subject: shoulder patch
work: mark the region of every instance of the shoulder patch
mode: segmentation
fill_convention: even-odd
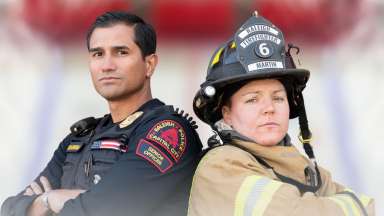
[[[166,149],[167,152],[177,161],[180,159],[185,150],[187,141],[186,136],[185,130],[176,122],[172,120],[164,120],[157,123],[149,132],[146,137],[148,139],[157,143]]]
[[[143,139],[141,139],[138,145],[136,150],[136,154],[153,164],[160,172],[165,173],[168,169],[172,167],[173,165],[172,161],[161,151],[155,146],[151,143]]]

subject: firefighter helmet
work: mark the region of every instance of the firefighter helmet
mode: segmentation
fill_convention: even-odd
[[[287,50],[282,32],[274,25],[271,22],[260,16],[255,12],[238,30],[232,39],[218,48],[214,53],[210,61],[207,72],[206,80],[200,85],[200,89],[197,93],[194,99],[193,104],[194,111],[201,120],[211,125],[222,118],[221,110],[223,93],[250,80],[257,79],[266,79],[273,78],[278,79],[282,82],[286,89],[290,108],[290,118],[296,118],[299,114],[299,110],[303,104],[300,99],[301,93],[305,86],[309,78],[310,72],[304,69],[297,69],[291,55],[291,50],[296,47],[289,45]]]

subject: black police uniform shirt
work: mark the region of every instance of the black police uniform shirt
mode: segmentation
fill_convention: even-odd
[[[165,105],[157,99],[153,99],[144,104],[136,113],[138,118],[128,126],[113,123],[110,115],[106,115],[98,123],[95,129],[83,136],[68,135],[61,143],[46,167],[35,180],[37,183],[40,176],[46,176],[54,189],[83,189],[87,190],[76,198],[66,202],[59,215],[72,216],[93,215],[170,215],[186,215],[190,188],[194,171],[197,165],[202,146],[198,136],[196,132],[188,120],[175,112],[167,110]],[[17,216],[26,215],[27,210],[37,196],[25,196],[23,190],[20,194],[9,198],[2,204],[1,216]]]

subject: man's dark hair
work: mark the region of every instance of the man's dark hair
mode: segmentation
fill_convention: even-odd
[[[87,47],[89,51],[90,47],[90,38],[92,34],[96,28],[110,27],[116,24],[125,24],[128,26],[134,26],[134,41],[140,49],[143,57],[147,56],[156,52],[156,33],[153,27],[138,16],[130,13],[119,11],[114,11],[112,12],[107,12],[97,17],[94,22],[88,30],[86,37]]]

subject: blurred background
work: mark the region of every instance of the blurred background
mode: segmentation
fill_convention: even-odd
[[[383,155],[384,125],[384,0],[199,0],[43,0],[0,0],[0,184],[0,204],[8,196],[18,193],[42,170],[60,141],[69,131],[69,127],[78,120],[90,116],[99,117],[108,112],[107,104],[94,90],[90,80],[87,64],[87,52],[84,39],[87,28],[97,15],[109,10],[128,10],[141,16],[156,27],[158,35],[158,51],[160,62],[152,80],[153,95],[192,114],[192,99],[200,84],[204,80],[209,59],[217,46],[229,39],[240,25],[256,10],[277,25],[285,34],[286,40],[300,47],[301,51],[296,61],[299,66],[311,70],[311,78],[304,93],[310,126],[314,135],[313,146],[320,165],[330,170],[335,180],[376,199],[377,215],[384,215],[384,180]],[[198,121],[200,134],[204,144],[212,133],[206,125]],[[298,129],[297,119],[290,122],[290,134],[301,150],[297,139]]]

